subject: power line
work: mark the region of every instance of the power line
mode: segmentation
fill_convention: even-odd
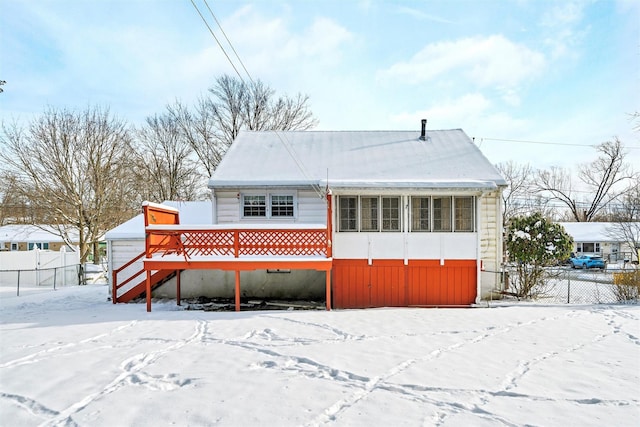
[[[224,54],[230,64],[233,68],[237,75],[238,75],[242,81],[242,77],[235,66],[233,62],[220,42],[213,31],[204,17],[197,6],[194,2],[194,0],[191,0],[191,2],[207,28]]]
[[[526,143],[534,144],[551,145],[567,146],[582,147],[589,147],[596,148],[599,144],[585,144],[571,143],[551,142],[543,141],[521,140],[515,139],[495,138],[483,137],[480,138],[481,142],[486,141],[484,140],[491,141],[505,142]],[[625,147],[625,149],[640,149],[640,147]]]
[[[324,196],[321,188],[318,184],[314,183],[306,168],[289,142],[285,134],[281,134],[277,129],[273,129],[273,131],[306,179],[310,181],[311,185],[314,190],[320,197]],[[247,84],[233,62],[211,28],[206,20],[193,0],[190,1],[198,13],[211,34],[238,76],[243,84],[247,87]],[[255,83],[247,69],[239,56],[232,43],[224,31],[220,23],[212,10],[208,5],[207,0],[203,0],[206,6],[237,58],[252,84],[255,85]]]
[[[250,81],[254,84],[256,84],[238,54],[230,40],[227,36],[216,16],[211,9],[208,4],[207,0],[203,0],[207,8],[224,36],[227,42],[233,51],[236,57],[242,66]]]

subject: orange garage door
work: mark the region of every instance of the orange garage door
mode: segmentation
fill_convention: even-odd
[[[374,260],[372,265],[368,265],[367,260],[333,260],[333,307],[338,308],[358,308],[396,306],[444,306],[467,305],[475,303],[477,281],[476,260],[447,260],[442,267],[439,260],[414,260],[405,266],[402,260]]]

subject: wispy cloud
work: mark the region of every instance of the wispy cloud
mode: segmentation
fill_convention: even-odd
[[[521,44],[515,43],[500,35],[492,35],[485,37],[475,37],[429,44],[407,61],[397,63],[377,74],[380,79],[397,79],[413,84],[430,81],[435,79],[463,81],[479,88],[493,88],[501,90],[513,97],[513,90],[526,81],[534,78],[542,73],[547,65],[544,55]]]
[[[407,15],[411,16],[420,20],[436,22],[450,24],[454,22],[436,15],[430,14],[421,10],[414,8],[403,6],[397,8],[398,13]]]
[[[544,40],[544,44],[549,47],[552,59],[559,58],[571,53],[584,37],[588,29],[578,29],[584,17],[584,9],[592,1],[573,1],[560,3],[551,8],[542,16],[540,24],[546,35]]]
[[[528,126],[528,121],[514,117],[502,111],[497,111],[492,101],[480,93],[469,93],[456,98],[441,100],[425,109],[397,114],[391,117],[391,122],[409,127],[418,123],[420,119],[425,118],[429,120],[428,125],[432,128],[442,129],[447,128],[457,128],[464,124],[465,129],[474,135],[491,134],[497,129],[508,134],[512,132],[520,131]]]

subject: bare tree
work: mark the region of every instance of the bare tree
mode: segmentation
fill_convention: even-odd
[[[625,153],[621,142],[617,139],[603,143],[598,146],[599,157],[591,163],[580,166],[578,176],[586,190],[588,197],[578,198],[569,171],[559,168],[552,168],[548,171],[539,171],[538,176],[537,191],[549,196],[550,200],[556,200],[567,206],[574,220],[587,222],[593,221],[602,210],[609,204],[619,199],[626,191],[622,188],[626,182],[633,177],[633,172],[630,166],[624,161]]]
[[[222,133],[217,126],[217,122],[213,114],[212,101],[208,98],[201,97],[197,102],[193,111],[183,104],[178,101],[171,105],[167,105],[167,110],[179,126],[182,136],[190,145],[204,169],[207,176],[211,176],[217,167],[228,148],[226,141]]]
[[[111,115],[107,108],[89,107],[83,111],[49,108],[40,116],[31,121],[26,130],[17,125],[3,126],[1,158],[8,172],[14,175],[18,184],[12,188],[17,197],[22,197],[35,209],[42,213],[37,219],[55,228],[69,246],[73,246],[73,234],[78,234],[81,261],[85,263],[91,250],[97,255],[97,245],[104,232],[129,218],[133,211],[128,203],[134,190],[130,181],[131,157],[130,135],[126,124]]]
[[[640,248],[640,177],[636,176],[621,201],[617,204],[612,216],[612,223],[607,230],[609,234],[615,240],[621,242],[625,242],[632,251],[631,257],[631,261],[638,261],[638,251]]]
[[[204,195],[203,175],[199,171],[193,148],[182,132],[177,118],[169,110],[165,114],[148,117],[145,124],[136,133],[138,142],[137,146],[138,156],[137,181],[144,199],[159,202],[167,200],[194,200],[200,198]]]
[[[317,125],[317,121],[313,116],[308,106],[309,97],[299,94],[295,97],[281,96],[275,99],[275,91],[259,80],[255,82],[248,83],[226,74],[217,78],[214,86],[209,89],[209,95],[199,100],[192,112],[177,102],[167,108],[175,116],[182,130],[209,176],[214,172],[226,151],[242,129],[259,131],[266,130],[308,130]]]
[[[512,161],[496,164],[496,168],[507,182],[508,186],[502,193],[503,217],[503,224],[507,225],[510,218],[518,216],[523,216],[528,213],[534,213],[530,211],[530,196],[532,185],[531,179],[533,175],[533,170],[529,164],[520,165]]]

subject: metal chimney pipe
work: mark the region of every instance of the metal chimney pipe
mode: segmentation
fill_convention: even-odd
[[[426,127],[427,119],[422,119],[421,122],[421,133],[420,140],[426,141]]]

